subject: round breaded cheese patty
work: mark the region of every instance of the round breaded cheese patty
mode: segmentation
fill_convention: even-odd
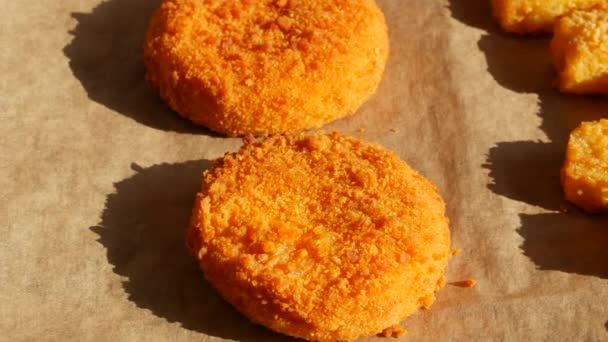
[[[309,340],[349,340],[378,333],[395,325],[422,306],[427,307],[434,301],[434,294],[444,283],[444,270],[451,255],[450,236],[442,199],[433,185],[413,170],[395,154],[379,146],[335,133],[316,135],[274,136],[260,142],[248,139],[238,153],[228,154],[204,175],[202,191],[197,196],[187,240],[188,247],[198,259],[207,279],[227,301],[251,320],[281,333]]]
[[[147,79],[175,111],[194,122],[230,136],[251,134],[263,135],[287,132],[316,127],[352,113],[375,91],[382,76],[388,53],[387,29],[383,15],[373,0],[165,0],[150,21],[144,47],[144,58],[147,69]]]

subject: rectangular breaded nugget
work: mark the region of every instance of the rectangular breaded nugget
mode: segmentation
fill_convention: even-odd
[[[570,135],[566,151],[566,157],[561,172],[561,180],[567,200],[573,203],[588,213],[596,213],[608,211],[608,118],[597,121],[581,123]]]
[[[599,7],[588,11],[575,11],[568,15],[561,18],[556,22],[554,35],[551,45],[551,53],[554,63],[559,75],[558,86],[561,92],[581,94],[608,94],[608,7]]]
[[[596,5],[601,4],[606,2],[606,0],[492,0],[494,15],[499,23],[505,31],[514,33],[525,34],[530,34],[546,32],[552,32],[555,21],[561,16],[568,13],[573,10],[579,10],[588,9]]]

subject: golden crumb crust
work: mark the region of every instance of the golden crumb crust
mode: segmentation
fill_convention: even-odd
[[[434,293],[445,284],[444,270],[452,253],[444,204],[434,185],[413,170],[395,154],[379,146],[334,133],[274,136],[260,142],[248,140],[238,153],[228,154],[204,175],[202,190],[197,197],[187,239],[188,248],[198,259],[207,279],[225,299],[251,320],[283,334],[316,341],[345,340],[397,330],[396,325],[420,307],[429,307],[434,300]]]
[[[552,32],[555,21],[561,16],[568,13],[573,10],[582,9],[588,9],[594,6],[605,2],[605,0],[492,0],[494,15],[501,26],[505,31],[520,34],[535,34],[545,32]]]
[[[317,127],[336,119],[353,113],[376,89],[381,79],[389,51],[387,29],[383,14],[373,0],[165,0],[150,21],[144,46],[144,57],[147,68],[147,79],[175,111],[194,122],[230,136],[247,135],[267,135]]]
[[[551,44],[551,53],[553,61],[559,75],[558,86],[561,92],[581,94],[608,94],[608,7],[599,7],[588,11],[575,11],[559,20],[555,26],[555,34]]]
[[[561,173],[561,178],[567,200],[589,213],[595,213],[608,210],[608,119],[592,122],[584,122],[571,133],[567,148],[565,161]]]

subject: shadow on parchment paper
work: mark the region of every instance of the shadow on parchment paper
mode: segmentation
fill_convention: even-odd
[[[524,253],[528,257],[542,270],[557,270],[572,273],[594,276],[608,279],[608,235],[606,231],[608,224],[606,217],[587,215],[579,211],[573,211],[567,214],[557,213],[548,213],[532,215],[520,214],[521,227],[517,232],[525,239],[521,247]]]
[[[489,169],[493,182],[488,186],[493,192],[512,199],[556,211],[563,202],[563,197],[559,179],[559,170],[563,161],[564,153],[570,131],[584,121],[595,120],[608,116],[608,99],[600,97],[567,95],[559,93],[553,86],[556,76],[550,57],[549,46],[551,36],[519,36],[503,33],[493,19],[489,0],[450,0],[450,10],[454,18],[466,24],[486,31],[479,40],[478,47],[484,53],[488,66],[488,71],[500,86],[519,93],[536,95],[538,99],[538,115],[541,120],[540,128],[545,132],[549,142],[535,141],[500,142],[490,150],[485,167]],[[530,112],[530,121],[535,119]]]
[[[115,193],[108,195],[100,224],[90,229],[99,236],[98,240],[107,250],[107,257],[115,273],[127,279],[122,282],[129,299],[139,307],[171,322],[180,323],[184,328],[213,336],[244,341],[278,341],[286,338],[251,323],[220,298],[205,280],[195,261],[187,252],[184,239],[196,193],[200,187],[203,170],[211,167],[211,161],[201,160],[175,164],[162,164],[144,168],[132,163],[135,174],[115,184]]]
[[[608,216],[588,216],[575,209],[566,215],[557,211],[564,202],[559,173],[563,161],[565,149],[570,131],[584,121],[595,120],[608,116],[608,98],[561,94],[552,87],[556,77],[549,53],[550,36],[524,37],[503,33],[493,19],[490,2],[486,0],[450,0],[449,9],[456,20],[485,31],[478,42],[478,47],[485,55],[489,72],[499,85],[518,93],[536,95],[538,99],[538,113],[530,113],[530,120],[534,120],[533,114],[541,118],[540,129],[546,134],[548,142],[527,140],[500,142],[490,149],[485,167],[489,170],[492,183],[487,187],[496,194],[557,212],[551,214],[521,215],[521,227],[518,232],[526,239],[522,246],[524,252],[541,270],[557,270],[606,278],[608,274],[606,248],[602,249],[598,243],[608,243]],[[497,116],[502,113],[490,113]]]
[[[90,99],[103,105],[142,124],[161,130],[181,133],[217,135],[207,129],[195,125],[173,112],[145,82],[145,68],[143,62],[143,41],[148,22],[153,12],[160,4],[161,0],[109,0],[100,3],[91,13],[72,13],[72,17],[77,20],[77,26],[70,32],[74,39],[62,50],[69,60],[69,66],[86,91]]]

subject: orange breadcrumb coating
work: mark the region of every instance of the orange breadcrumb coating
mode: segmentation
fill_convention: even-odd
[[[435,187],[412,169],[395,154],[379,146],[334,133],[274,137],[259,142],[248,139],[238,153],[226,155],[212,170],[205,173],[202,191],[198,194],[187,239],[189,248],[198,259],[206,277],[225,299],[251,320],[284,334],[316,341],[352,340],[361,336],[375,335],[395,325],[422,306],[429,307],[434,300],[434,294],[445,282],[443,273],[452,252],[444,204]]]
[[[555,34],[551,44],[551,52],[555,66],[559,74],[559,80],[558,84],[560,91],[569,93],[586,94],[594,93],[599,94],[608,94],[608,7],[586,11],[576,11],[560,19],[555,26]]]
[[[505,31],[514,33],[525,34],[530,34],[546,32],[552,32],[555,21],[561,16],[573,10],[580,9],[588,9],[598,4],[604,3],[606,0],[492,0],[494,15],[499,23]]]
[[[144,48],[144,55],[149,83],[156,88],[171,107],[183,116],[209,128],[232,136],[249,134],[264,135],[318,127],[328,122],[353,113],[376,89],[382,76],[388,53],[387,29],[383,15],[373,0],[224,0],[165,0],[150,21]]]
[[[566,199],[587,212],[592,213],[608,211],[608,119],[592,122],[584,122],[571,133],[567,148],[565,161],[561,173],[561,180],[564,188]]]

